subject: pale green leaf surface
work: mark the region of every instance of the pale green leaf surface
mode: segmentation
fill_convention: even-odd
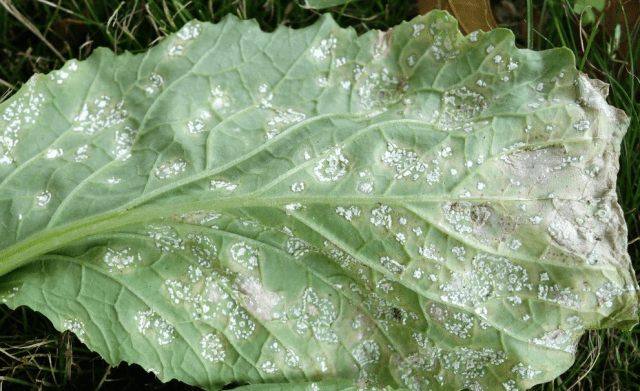
[[[385,32],[372,31],[358,38],[353,29],[342,29],[327,15],[310,28],[262,33],[255,22],[228,17],[218,24],[192,22],[144,54],[116,56],[103,48],[83,62],[69,61],[59,72],[36,76],[0,108],[0,298],[12,308],[25,304],[47,315],[59,330],[69,329],[112,364],[134,361],[164,380],[174,378],[215,391],[231,383],[259,390],[333,390],[380,387],[426,390],[519,390],[556,377],[573,363],[576,343],[586,328],[628,327],[637,321],[637,286],[626,249],[626,227],[615,193],[618,152],[628,121],[623,112],[605,104],[606,87],[578,73],[569,50],[537,52],[515,49],[511,32],[502,29],[461,37],[454,19],[444,12],[433,12]]]
[[[345,4],[352,1],[357,1],[355,0],[305,0],[306,6],[317,9],[321,9]]]

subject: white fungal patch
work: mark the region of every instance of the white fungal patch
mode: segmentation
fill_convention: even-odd
[[[272,374],[276,372],[278,370],[275,363],[269,360],[267,360],[260,365],[261,370],[268,374]]]
[[[354,358],[360,367],[363,367],[367,365],[373,365],[377,364],[380,359],[381,355],[381,351],[379,345],[373,340],[364,340],[357,346],[352,350],[352,354]]]
[[[178,159],[177,161],[171,162],[167,162],[163,163],[159,166],[154,169],[154,173],[157,178],[162,180],[166,179],[170,179],[182,174],[185,170],[186,172],[187,164],[183,159]]]
[[[348,91],[351,87],[351,81],[347,80],[344,80],[340,82],[340,84],[343,89]]]
[[[14,298],[19,291],[21,289],[18,287],[12,287],[11,290],[5,292],[1,295],[0,296],[0,302],[4,303],[8,303],[8,301]]]
[[[332,50],[336,48],[338,40],[332,35],[330,35],[329,38],[321,40],[318,46],[310,47],[310,53],[313,58],[319,61],[324,60],[330,55]]]
[[[244,307],[255,317],[263,321],[270,321],[275,319],[273,313],[274,310],[281,300],[280,296],[274,292],[268,290],[255,278],[240,278],[235,282],[235,286],[239,291]]]
[[[211,333],[207,333],[200,341],[201,353],[200,353],[203,358],[213,363],[223,362],[226,357],[226,353],[223,345],[220,338],[217,334]]]
[[[612,282],[608,281],[595,292],[597,300],[599,306],[603,306],[607,308],[613,308],[613,300],[623,295],[625,289],[616,285]],[[628,289],[629,291],[634,290],[632,289]]]
[[[61,69],[53,72],[50,75],[50,79],[56,82],[56,84],[61,85],[65,80],[69,78],[70,74],[67,72]]]
[[[510,72],[511,71],[515,70],[518,66],[518,63],[512,60],[507,64],[507,68]]]
[[[287,350],[285,354],[284,361],[284,362],[286,366],[293,368],[300,368],[300,360],[299,356],[295,354],[292,350],[288,349]]]
[[[415,23],[413,26],[413,35],[411,35],[415,38],[419,36],[422,31],[425,27],[425,25],[421,23]]]
[[[87,159],[88,157],[88,153],[87,155],[88,149],[88,145],[85,144],[77,148],[76,153],[75,151],[74,161],[77,162],[81,162]]]
[[[396,170],[394,178],[398,179],[407,177],[411,177],[413,180],[417,180],[422,172],[423,174],[428,166],[428,165],[419,161],[417,153],[411,150],[399,148],[394,143],[388,143],[387,149],[382,155],[381,160]]]
[[[378,208],[372,210],[372,216],[369,221],[376,227],[384,227],[388,230],[391,229],[392,223],[392,218],[391,214],[392,210],[388,205],[381,204]]]
[[[367,182],[363,182],[359,183],[357,188],[360,193],[369,194],[373,192],[374,188],[374,183],[371,181],[365,181]]]
[[[145,88],[145,92],[149,95],[153,94],[155,92],[164,84],[164,80],[162,76],[156,73],[151,73],[150,77],[149,78],[149,85]]]
[[[584,119],[574,124],[573,125],[574,129],[581,132],[584,132],[589,129],[590,125],[591,125],[590,121]]]
[[[295,332],[301,335],[311,330],[318,341],[330,343],[334,344],[338,342],[338,337],[333,331],[332,325],[337,317],[337,312],[334,304],[327,298],[320,298],[317,293],[310,288],[307,288],[302,297],[301,304],[292,307],[290,314],[296,321],[294,328]]]
[[[129,247],[119,250],[115,250],[108,247],[102,259],[102,260],[109,268],[114,269],[124,269],[136,263],[137,262],[141,262],[142,260],[140,253],[133,250]]]
[[[404,265],[393,259],[388,256],[382,256],[380,259],[380,264],[391,273],[398,274],[402,273],[405,269]]]
[[[321,77],[317,79],[317,83],[320,88],[324,88],[327,87],[328,83],[328,79],[325,77]]]
[[[225,93],[222,89],[219,85],[215,87],[210,91],[212,97],[210,101],[210,105],[214,110],[219,111],[225,107],[229,107],[229,101]]]
[[[121,178],[113,177],[111,177],[107,179],[107,183],[110,184],[119,184],[121,182]]]
[[[318,161],[314,169],[315,176],[322,182],[335,182],[347,173],[347,166],[349,162],[343,154],[341,148],[337,147],[330,151],[329,156]]]
[[[41,107],[44,101],[44,95],[40,93],[34,94],[34,79],[31,79],[26,85],[26,93],[10,103],[6,106],[0,115],[0,118],[5,122],[0,127],[0,159],[0,165],[9,165],[14,162],[12,151],[20,141],[19,132],[25,127],[36,123],[36,118],[39,116]]]
[[[572,354],[574,349],[572,344],[571,335],[563,330],[557,329],[545,333],[539,338],[533,338],[533,343],[547,347],[553,349],[566,351]]]
[[[159,345],[167,345],[174,341],[176,337],[175,329],[172,324],[157,314],[151,309],[144,311],[138,311],[134,318],[137,323],[137,327],[139,332],[155,341]]]
[[[191,40],[197,38],[200,34],[201,28],[201,24],[191,23],[185,25],[176,33],[177,37],[183,40]]]
[[[488,47],[486,49],[486,53],[491,53],[493,51],[495,47],[492,45],[488,45]]]
[[[358,217],[361,215],[362,211],[356,206],[352,206],[346,207],[338,206],[335,211],[339,215],[343,217],[348,221],[351,221],[354,217]]]
[[[184,46],[182,45],[174,45],[170,46],[167,52],[168,56],[171,57],[175,57],[179,56],[183,54]]]
[[[52,198],[52,194],[49,190],[45,190],[41,192],[37,194],[36,194],[35,198],[36,200],[36,204],[40,207],[46,207],[50,202]]]
[[[49,159],[53,159],[63,155],[63,153],[64,153],[62,148],[58,148],[54,149],[48,149],[45,155],[46,158]]]
[[[231,256],[233,260],[243,266],[248,270],[252,270],[258,266],[258,250],[247,244],[243,241],[237,242],[232,245],[229,250]]]
[[[226,181],[218,180],[211,180],[210,183],[210,190],[221,190],[232,191],[236,189],[238,185]]]
[[[76,318],[66,319],[63,322],[63,328],[71,331],[76,335],[81,342],[84,342],[85,326],[84,322]]]
[[[465,339],[470,337],[470,332],[473,327],[474,323],[473,317],[471,315],[464,313],[454,313],[452,319],[444,324],[445,329],[450,333],[460,338]]]
[[[516,366],[512,367],[511,371],[516,374],[517,374],[519,378],[526,379],[532,379],[537,376],[543,373],[541,372],[543,371],[537,371],[532,369],[531,365],[529,365],[525,367],[523,363],[518,363]]]
[[[291,185],[291,191],[295,193],[299,193],[304,191],[305,189],[305,183],[303,182],[296,182]]]
[[[480,182],[477,183],[477,188],[478,190],[482,190],[485,189],[486,185],[484,184],[486,183]]]
[[[416,62],[416,56],[414,55],[409,55],[407,58],[407,64],[410,68],[411,67],[415,66]]]
[[[110,153],[117,159],[121,159],[126,160],[130,156],[130,152],[137,135],[137,130],[131,128],[127,126],[122,129],[117,129],[114,136],[115,138],[115,143],[114,147]],[[85,147],[84,153],[86,153],[87,146],[85,144],[84,149]]]
[[[340,58],[336,58],[334,62],[334,68],[339,68],[346,64],[347,61],[345,57],[338,57]]]
[[[128,114],[127,110],[123,108],[124,104],[123,100],[116,104],[109,110],[111,98],[105,94],[94,100],[91,107],[85,103],[82,108],[80,114],[73,118],[72,130],[76,132],[80,132],[90,136],[124,122]]]
[[[519,249],[522,245],[522,244],[519,240],[515,239],[513,239],[508,245],[511,250],[515,251]]]
[[[472,42],[477,42],[478,38],[479,30],[478,30],[471,32],[469,35],[469,40]]]

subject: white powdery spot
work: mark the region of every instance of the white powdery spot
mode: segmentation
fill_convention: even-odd
[[[301,192],[305,190],[305,183],[303,182],[296,182],[291,185],[291,191],[295,193],[297,193]]]
[[[335,211],[339,215],[343,217],[348,221],[351,221],[354,217],[358,217],[361,215],[361,211],[358,207],[354,206],[350,206],[346,208],[341,206],[337,206]]]
[[[200,341],[201,351],[201,356],[207,360],[214,363],[225,361],[226,353],[220,339],[217,335],[213,333],[209,333],[204,336]]]
[[[413,67],[416,63],[416,57],[415,55],[411,55],[407,57],[407,64],[409,67]]]
[[[509,244],[509,248],[514,251],[518,250],[521,246],[522,244],[519,240],[515,239],[513,239]]]
[[[137,130],[131,128],[127,126],[123,129],[116,130],[115,135],[115,148],[110,152],[114,155],[116,159],[121,159],[126,160],[130,155],[130,151],[136,138]],[[87,145],[85,145],[82,153],[86,155]],[[80,152],[80,149],[77,150],[77,156]]]
[[[175,330],[172,324],[155,313],[151,308],[145,311],[138,311],[134,318],[138,325],[138,331],[144,335],[148,335],[156,341],[158,345],[166,345],[171,343],[176,338],[175,334]]]
[[[382,155],[381,160],[396,170],[394,178],[398,179],[411,176],[413,180],[417,180],[420,173],[424,173],[428,166],[424,163],[419,161],[417,153],[408,149],[398,148],[394,143],[388,143],[387,149]]]
[[[179,31],[178,31],[176,35],[182,40],[190,40],[198,37],[200,33],[201,29],[201,25],[199,24],[187,24]]]
[[[365,194],[369,194],[373,192],[374,188],[374,185],[372,181],[365,181],[367,182],[362,182],[358,184],[358,191]]]
[[[63,328],[72,331],[78,338],[82,342],[84,342],[85,326],[84,322],[76,318],[71,319],[65,319],[63,322]]]
[[[343,154],[341,148],[337,147],[331,151],[328,157],[321,160],[317,163],[314,169],[314,172],[317,178],[322,182],[335,182],[347,173],[347,165],[349,162]]]
[[[91,108],[85,103],[82,108],[80,113],[73,120],[72,130],[76,132],[81,132],[89,136],[95,134],[124,122],[128,114],[127,110],[123,109],[124,103],[122,100],[109,110],[111,97],[103,95],[95,99]]]
[[[237,184],[233,184],[229,182],[220,180],[211,180],[210,183],[210,190],[221,190],[232,191],[236,189],[237,188]]]
[[[380,262],[383,267],[384,267],[389,271],[395,274],[397,274],[402,273],[405,269],[404,265],[401,264],[397,261],[387,256],[384,256],[380,258]]]
[[[40,207],[46,207],[49,203],[51,201],[52,195],[50,191],[48,190],[44,190],[35,196],[36,200],[36,204]]]
[[[145,88],[146,93],[150,95],[152,94],[164,84],[164,79],[160,75],[156,73],[152,73],[149,78],[150,82],[149,86]]]
[[[276,372],[278,370],[275,363],[271,361],[268,360],[261,364],[261,368],[265,373],[272,374]]]
[[[577,123],[573,124],[575,130],[583,132],[589,129],[590,125],[590,121],[586,120],[582,120]]]
[[[392,209],[387,205],[382,204],[377,208],[372,210],[372,217],[370,218],[370,222],[377,227],[383,226],[388,230],[392,227],[392,219],[391,215]]]
[[[133,264],[137,261],[141,261],[142,259],[140,253],[134,252],[129,246],[119,251],[108,248],[103,258],[103,262],[111,268],[119,269],[123,269]]]
[[[346,58],[344,57],[338,57],[340,58],[336,58],[334,62],[334,68],[338,68],[341,67],[346,64]]]
[[[379,360],[381,356],[380,346],[373,340],[363,340],[357,347],[352,350],[352,354],[355,359],[361,368],[370,364],[376,364]]]
[[[107,183],[110,184],[119,184],[121,182],[121,178],[113,177],[111,177],[107,179]]]
[[[478,30],[471,32],[469,35],[469,40],[472,42],[477,42],[479,31]]]
[[[531,365],[529,365],[525,367],[523,363],[518,363],[516,366],[512,367],[511,371],[517,374],[519,378],[528,379],[532,379],[536,376],[542,373],[542,371],[537,371],[532,369]]]
[[[182,55],[184,48],[182,45],[172,45],[174,46],[170,46],[167,53],[168,53],[168,56],[173,57],[179,56]]]
[[[325,88],[328,84],[328,79],[325,77],[321,77],[317,79],[318,86],[321,88]]]
[[[507,68],[509,71],[513,71],[514,70],[518,67],[518,63],[511,60],[507,66]]]
[[[258,266],[258,250],[245,243],[246,242],[242,241],[233,244],[230,248],[230,252],[233,260],[250,270],[252,270]]]
[[[414,38],[419,36],[421,32],[425,27],[425,25],[421,23],[417,23],[413,25],[413,36]]]
[[[533,338],[533,342],[538,345],[541,345],[553,349],[566,351],[567,348],[573,349],[571,342],[570,334],[569,334],[562,330],[558,329],[544,333],[541,338]]]
[[[321,40],[318,46],[312,47],[310,49],[311,56],[317,60],[323,60],[327,58],[331,54],[331,50],[336,48],[337,44],[337,39],[330,34],[329,38]]]
[[[338,343],[338,337],[334,332],[332,326],[337,317],[337,312],[334,304],[327,298],[320,298],[317,293],[308,287],[303,294],[301,305],[293,306],[290,312],[293,318],[297,319],[294,328],[297,334],[301,335],[311,329],[317,340],[323,342],[334,343]]]
[[[178,161],[172,162],[166,162],[162,164],[158,167],[154,169],[154,173],[157,178],[162,180],[169,179],[175,177],[179,175],[185,171],[187,167],[187,163],[181,159],[176,160]]]
[[[53,159],[55,158],[63,155],[63,150],[62,148],[58,148],[56,149],[48,149],[45,156],[49,159]]]

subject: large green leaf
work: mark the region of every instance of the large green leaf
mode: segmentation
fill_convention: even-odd
[[[262,33],[255,22],[229,17],[217,25],[193,22],[142,55],[117,55],[100,49],[85,62],[70,61],[59,71],[35,77],[0,107],[0,292],[9,307],[27,305],[45,314],[60,330],[69,329],[111,363],[136,362],[165,380],[174,378],[215,391],[230,383],[253,389],[330,390],[387,387],[421,390],[517,390],[552,379],[572,365],[576,343],[586,328],[628,327],[637,321],[637,286],[626,250],[626,227],[615,193],[618,153],[628,120],[622,112],[605,104],[606,86],[577,72],[569,50],[537,52],[515,49],[511,32],[501,29],[462,37],[450,15],[436,11],[386,32],[372,31],[358,38],[352,29],[340,29],[328,15],[309,28]]]

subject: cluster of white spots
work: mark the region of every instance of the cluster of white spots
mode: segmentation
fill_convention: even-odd
[[[486,301],[502,295],[510,295],[525,290],[532,291],[534,285],[530,283],[527,270],[520,266],[512,263],[503,257],[496,257],[492,255],[481,253],[472,259],[473,269],[463,274],[453,272],[450,281],[439,286],[442,292],[440,297],[443,301],[452,303],[456,305],[477,307]]]
[[[495,47],[494,46],[490,44],[490,45],[487,46],[486,51],[487,54],[492,52],[493,51]]]
[[[366,194],[369,194],[373,192],[374,188],[374,183],[371,181],[367,181],[359,183],[357,188],[359,192]]]
[[[311,56],[317,60],[324,60],[330,55],[332,50],[336,48],[338,40],[332,35],[330,35],[329,38],[321,40],[318,46],[311,47],[310,52]]]
[[[173,178],[179,175],[185,171],[187,167],[187,163],[181,159],[171,162],[165,162],[160,165],[154,169],[154,173],[157,178],[162,180],[167,179]]]
[[[226,181],[220,180],[211,180],[210,183],[210,190],[221,190],[232,191],[236,189],[238,185]]]
[[[45,157],[48,159],[53,159],[63,155],[64,152],[62,148],[57,148],[55,149],[48,149],[46,152]]]
[[[288,253],[292,255],[297,259],[301,258],[310,252],[317,252],[318,250],[316,247],[301,239],[292,237],[287,240],[285,245]]]
[[[332,343],[338,343],[338,336],[333,332],[332,325],[338,315],[334,304],[328,298],[321,298],[311,288],[307,288],[302,296],[301,305],[294,306],[291,310],[291,315],[296,318],[295,331],[299,334],[304,334],[307,330],[311,329],[318,341]]]
[[[295,193],[299,193],[304,191],[305,189],[305,183],[303,182],[296,182],[291,185],[291,191]]]
[[[236,339],[243,340],[248,338],[252,335],[255,330],[255,323],[245,311],[239,306],[235,305],[229,314],[229,319],[228,326],[231,331],[234,335]]]
[[[285,205],[285,210],[289,212],[292,212],[298,210],[304,209],[307,208],[300,203],[291,203]]]
[[[223,362],[226,356],[226,353],[223,346],[221,340],[217,334],[212,333],[208,333],[200,340],[201,352],[201,356],[205,359],[213,363]]]
[[[5,165],[12,164],[14,160],[11,154],[11,150],[17,145],[20,139],[18,133],[23,126],[35,124],[36,119],[39,115],[41,106],[44,101],[44,95],[40,93],[36,94],[33,93],[34,82],[31,81],[27,83],[27,93],[18,99],[11,102],[3,111],[1,117],[6,123],[0,132],[0,164]]]
[[[346,207],[338,206],[335,211],[337,214],[343,217],[348,221],[352,221],[353,217],[358,217],[362,214],[361,209],[356,206],[352,206]]]
[[[360,105],[363,110],[369,110],[382,104],[386,100],[397,97],[398,93],[408,91],[409,85],[405,84],[400,91],[401,83],[397,77],[389,75],[389,70],[385,67],[381,73],[375,72],[371,73],[360,86],[357,91],[360,101]],[[369,116],[379,115],[387,109],[373,111]]]
[[[511,250],[516,251],[522,246],[522,244],[519,240],[515,239],[513,239],[509,244],[508,246]]]
[[[9,291],[2,294],[1,299],[0,301],[3,303],[7,303],[9,300],[14,298],[15,296],[19,291],[19,287],[12,287]]]
[[[482,190],[486,188],[486,184],[482,182],[478,182],[477,184],[477,188],[478,190]]]
[[[518,63],[512,60],[511,59],[508,65],[507,63],[507,68],[509,71],[513,71],[514,70],[518,67]]]
[[[149,78],[149,85],[145,88],[145,92],[150,95],[152,94],[164,84],[164,80],[162,76],[156,73],[151,73],[151,74]]]
[[[210,237],[198,235],[190,234],[186,237],[190,240],[189,246],[191,251],[191,254],[195,257],[198,264],[199,265],[204,268],[209,268],[213,267],[213,259],[217,257],[218,250],[214,243],[212,243]]]
[[[409,67],[413,67],[416,63],[417,58],[416,57],[416,56],[412,54],[407,57],[407,64]]]
[[[347,80],[344,80],[340,82],[340,84],[343,89],[348,91],[351,87],[351,81]]]
[[[314,168],[314,172],[317,178],[322,182],[332,182],[336,181],[342,177],[347,173],[347,166],[349,162],[343,154],[341,148],[337,147],[330,151],[329,156],[318,161]]]
[[[452,59],[458,56],[461,51],[455,47],[458,31],[457,26],[449,21],[442,19],[438,19],[430,25],[430,32],[434,39],[434,42],[431,48],[433,55],[436,60],[447,60]]]
[[[498,54],[499,55],[495,55],[493,58],[495,64],[498,64],[502,62],[502,56]]]
[[[121,182],[121,178],[114,177],[111,177],[107,178],[107,183],[110,184],[119,184]]]
[[[170,46],[167,53],[169,57],[174,57],[182,55],[184,49],[183,45],[174,45]]]
[[[533,338],[533,343],[549,348],[558,350],[562,350],[569,353],[574,353],[575,348],[572,343],[571,336],[572,335],[560,329],[556,329],[545,333],[539,338]]]
[[[462,262],[466,261],[465,260],[466,250],[464,247],[460,246],[455,246],[451,248],[452,253],[456,255],[457,259]]]
[[[285,365],[292,368],[299,368],[300,366],[300,360],[299,356],[289,349],[288,348],[285,354],[284,361]]]
[[[109,110],[111,98],[105,94],[94,100],[91,110],[85,102],[80,113],[73,120],[74,124],[72,130],[76,132],[81,132],[89,136],[124,122],[128,114],[127,110],[123,109],[124,103],[122,100]]]
[[[407,149],[399,148],[394,143],[388,143],[387,149],[382,155],[381,160],[396,170],[396,174],[393,177],[397,179],[411,176],[413,180],[417,180],[419,178],[419,174],[425,172],[428,165],[420,161],[416,152]]]
[[[537,215],[530,217],[529,220],[532,224],[536,225],[541,223],[543,220],[543,218],[541,216]]]
[[[379,345],[373,340],[364,340],[357,346],[352,350],[352,354],[357,363],[361,367],[372,364],[376,364],[380,359],[381,353]]]
[[[243,241],[234,243],[230,248],[229,251],[233,260],[243,266],[249,270],[252,270],[258,266],[258,250],[247,244]]]
[[[573,125],[574,129],[575,129],[578,131],[584,132],[589,129],[590,125],[591,125],[590,121],[583,119]]]
[[[402,244],[405,244],[406,242],[406,236],[405,234],[400,232],[395,235],[395,239]]]
[[[392,218],[391,214],[392,210],[390,206],[382,204],[379,207],[372,210],[372,218],[371,216],[370,221],[374,226],[378,227],[382,226],[386,228],[387,230],[391,229],[392,223]]]
[[[88,153],[87,155],[88,149],[88,145],[85,144],[77,148],[75,152],[74,161],[77,162],[81,162],[87,159],[88,157]]]
[[[478,38],[479,30],[478,30],[471,32],[469,35],[469,40],[472,42],[477,42]]]
[[[49,190],[45,190],[41,192],[37,194],[36,194],[35,198],[36,200],[36,204],[40,207],[45,207],[48,205],[52,198],[52,194]]]
[[[199,36],[201,29],[201,24],[197,24],[193,23],[195,24],[187,24],[182,27],[176,34],[181,40],[189,40],[197,38]]]
[[[470,332],[473,327],[474,323],[473,317],[471,315],[464,313],[453,313],[453,318],[444,324],[445,329],[450,333],[460,338],[465,339],[470,337]]]
[[[405,269],[404,265],[393,259],[388,256],[382,256],[380,259],[380,264],[391,273],[398,274],[402,273]]]
[[[123,269],[128,267],[136,262],[141,262],[142,260],[141,254],[132,250],[129,246],[119,251],[109,248],[108,248],[102,259],[104,263],[108,266],[113,269]]]
[[[420,268],[416,268],[413,272],[412,274],[413,278],[417,279],[421,279],[425,272]]]
[[[488,365],[496,366],[505,362],[506,358],[504,352],[486,348],[479,350],[475,350],[465,347],[459,347],[450,352],[443,354],[442,357],[446,368],[450,368],[454,375],[461,374],[463,378],[470,379],[475,379],[483,377],[486,373],[486,369]]]
[[[200,112],[198,119],[192,120],[187,123],[187,128],[191,134],[198,134],[204,131],[206,126],[204,122],[211,118],[211,114],[208,111],[204,110]]]
[[[317,83],[320,88],[325,88],[328,84],[328,79],[325,77],[320,77],[317,79]]]
[[[339,57],[334,60],[334,68],[339,68],[346,64],[347,61],[345,57]]]
[[[616,285],[612,282],[608,281],[595,292],[599,306],[604,306],[610,309],[613,305],[613,301],[616,297],[620,297],[625,291],[623,288]]]
[[[477,85],[481,87],[486,87],[487,85],[487,84],[484,80],[480,79],[479,78],[476,82],[476,86]]]
[[[147,233],[156,243],[156,247],[160,248],[165,251],[180,250],[184,250],[184,240],[180,237],[178,233],[169,226],[151,226],[149,227],[154,230]]]
[[[445,259],[436,248],[434,244],[426,245],[426,244],[423,246],[418,248],[418,253],[425,258],[431,260],[441,263],[442,263],[446,260]],[[439,267],[436,268],[439,269]]]
[[[214,110],[219,111],[225,107],[229,107],[229,101],[225,93],[220,85],[218,85],[211,90],[212,99],[210,104]]]
[[[438,121],[438,126],[446,130],[452,129],[459,125],[467,122],[472,118],[476,117],[482,114],[487,106],[486,98],[481,94],[462,86],[448,91],[445,94],[444,99],[445,107]]]
[[[413,26],[413,33],[412,35],[414,38],[419,36],[421,32],[425,27],[425,25],[421,23],[415,23]]]
[[[261,370],[265,372],[265,373],[272,374],[274,373],[278,370],[275,363],[269,360],[267,360],[260,365]]]
[[[241,294],[241,298],[244,306],[253,316],[258,318],[263,321],[270,321],[281,316],[279,313],[274,313],[274,309],[281,300],[280,296],[276,293],[269,290],[261,284],[259,280],[254,277],[244,278],[240,277],[235,282],[235,286]]]
[[[542,373],[542,371],[533,370],[531,366],[532,365],[529,365],[525,367],[523,363],[518,363],[516,366],[512,367],[511,371],[517,374],[519,378],[528,379],[532,379],[536,376]]]
[[[113,156],[117,159],[121,159],[125,160],[131,156],[130,151],[132,147],[135,140],[138,131],[127,126],[122,129],[117,129],[114,136],[115,138],[115,143],[114,148],[111,152]],[[83,152],[81,153],[86,154],[87,147],[85,144]],[[80,153],[80,148],[77,152],[78,157]]]
[[[154,339],[158,345],[166,345],[171,343],[176,338],[174,326],[151,309],[144,311],[138,311],[134,318],[137,323],[139,332],[145,335],[147,335]]]
[[[84,342],[85,326],[84,322],[76,318],[66,319],[63,322],[63,328],[71,331],[76,335],[81,342]]]

